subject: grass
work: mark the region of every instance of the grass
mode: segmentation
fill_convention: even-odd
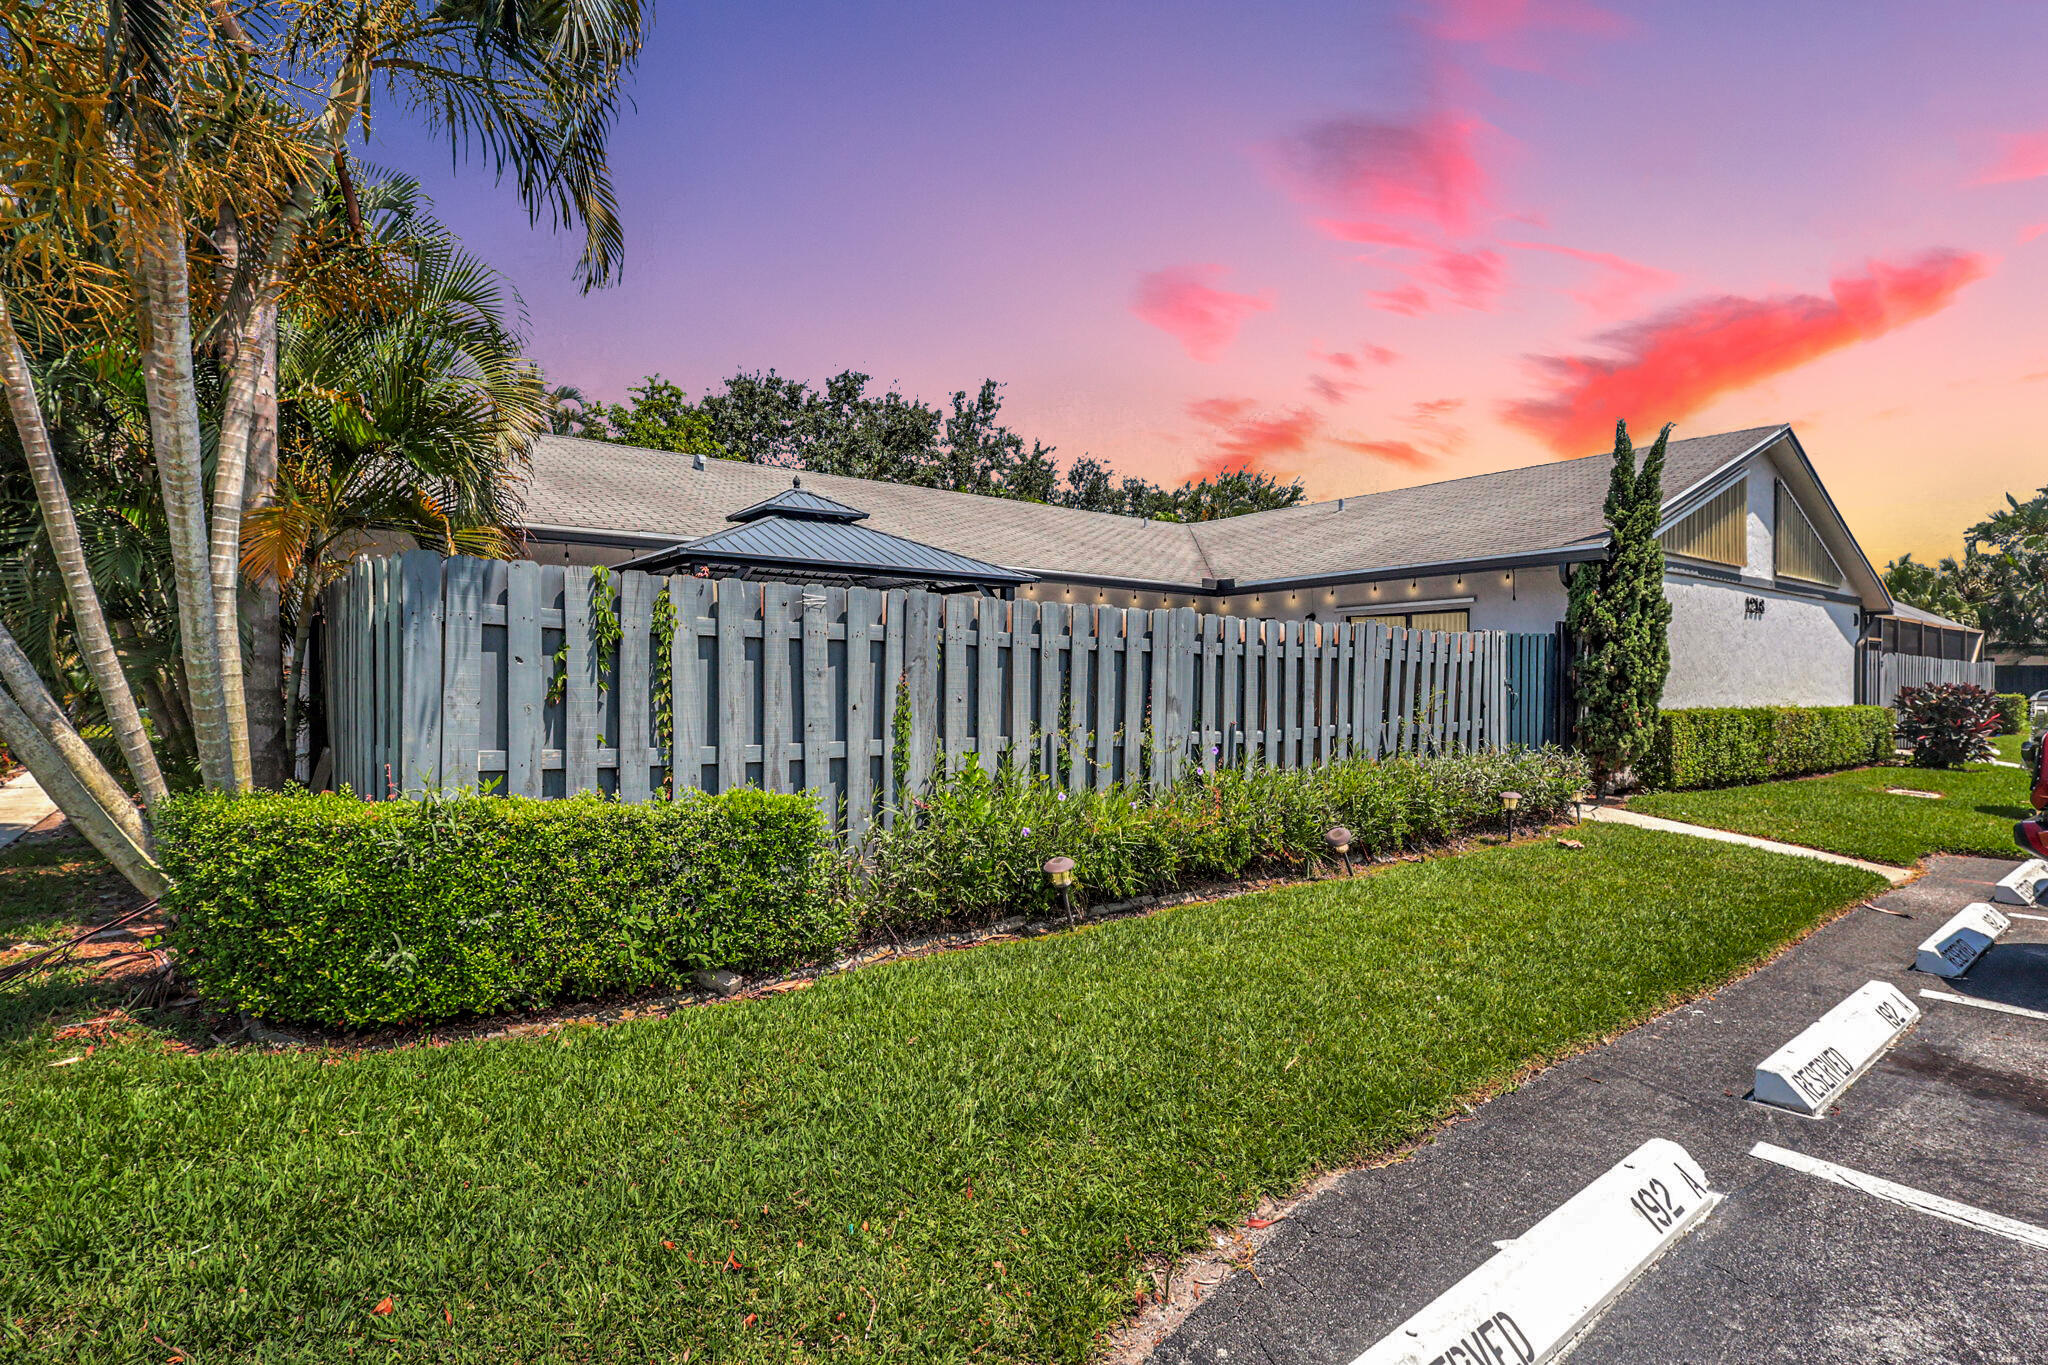
[[[1629,801],[1631,810],[1796,843],[1899,866],[1910,866],[1929,854],[1944,852],[2020,858],[2012,837],[2013,822],[2030,817],[2029,778],[2020,770],[1975,763],[1959,770],[1877,767],[1808,778],[1707,791],[1656,793]],[[1885,789],[1894,787],[1941,793],[1939,800],[1893,795]],[[2017,762],[2017,736],[2000,739],[2001,757]]]
[[[218,1050],[185,1056],[142,1036],[70,1065],[33,998],[0,1006],[0,1353],[17,1360],[221,1362],[1074,1361],[1132,1306],[1144,1256],[1202,1246],[1208,1230],[1324,1167],[1388,1151],[1425,1133],[1470,1097],[1725,980],[1883,883],[1857,870],[1622,827],[1585,827],[1582,852],[1534,841],[1169,911],[1065,934],[849,972],[800,992],[602,1029],[353,1055]]]
[[[18,946],[33,943],[48,946],[54,939],[74,931],[90,913],[117,899],[124,904],[136,898],[82,837],[67,832],[54,838],[37,838],[0,850],[0,963],[10,958]]]

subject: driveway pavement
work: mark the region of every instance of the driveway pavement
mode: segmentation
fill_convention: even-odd
[[[1917,944],[2015,864],[1991,859],[1936,858],[1924,877],[1874,902],[1901,915],[1855,910],[1749,978],[1540,1075],[1518,1091],[1489,1102],[1407,1162],[1354,1173],[1298,1208],[1259,1252],[1253,1272],[1232,1275],[1155,1350],[1157,1365],[1346,1365],[1649,1138],[1674,1139],[1690,1152],[1726,1199],[1624,1292],[1569,1353],[1573,1362],[1855,1362],[2048,1362],[2048,1249],[1936,1216],[1751,1155],[1763,1142],[2048,1230],[2048,1021],[1921,996],[1925,989],[2048,1012],[2048,911],[2030,912],[1961,979],[1946,981],[1907,970]],[[1755,1065],[1859,986],[1876,979],[1897,985],[1926,1015],[1821,1118],[1804,1117],[1747,1101]]]

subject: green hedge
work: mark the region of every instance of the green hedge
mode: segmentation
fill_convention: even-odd
[[[172,879],[170,941],[196,988],[210,1001],[272,1019],[358,1026],[430,1020],[680,984],[694,968],[746,969],[820,956],[849,937],[848,906],[830,893],[830,844],[814,800],[740,789],[717,797],[694,792],[677,801],[625,806],[589,795],[561,801],[481,797],[369,803],[348,795],[210,794],[175,798],[157,816],[161,858]]]
[[[1526,824],[1555,816],[1587,787],[1590,775],[1582,758],[1553,748],[1382,761],[1352,760],[1306,769],[1276,770],[1259,765],[1191,775],[1161,793],[1128,786],[1068,793],[1044,778],[1005,768],[992,775],[973,765],[933,783],[914,801],[911,815],[867,839],[858,914],[864,932],[978,922],[1049,910],[1056,901],[1041,866],[1054,855],[1072,856],[1083,896],[1098,903],[1263,872],[1298,872],[1330,855],[1323,836],[1335,824],[1352,829],[1354,857],[1397,851],[1503,825],[1500,792],[1521,793],[1519,818]]]
[[[2030,710],[2029,699],[2026,694],[1995,694],[1999,714],[2000,726],[1997,733],[2003,735],[2019,734],[2024,736],[2030,734]]]
[[[1894,716],[1888,708],[1872,706],[1828,707],[1692,708],[1662,711],[1652,752],[1639,771],[1646,785],[1656,789],[1690,789],[1751,783],[1867,765],[1892,757]]]

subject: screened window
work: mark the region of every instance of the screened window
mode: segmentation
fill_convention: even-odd
[[[1355,624],[1375,624],[1393,627],[1436,631],[1463,632],[1471,630],[1469,609],[1458,609],[1392,614],[1354,615],[1346,617],[1348,622]]]
[[[1737,480],[1666,531],[1660,540],[1668,553],[1742,568],[1747,562],[1747,493],[1745,481]]]
[[[1776,529],[1774,537],[1774,566],[1776,575],[1819,584],[1836,585],[1842,581],[1841,573],[1812,524],[1783,484],[1779,483],[1776,489]]]

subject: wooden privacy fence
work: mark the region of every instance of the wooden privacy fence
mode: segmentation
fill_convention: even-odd
[[[1995,665],[1990,661],[1955,660],[1866,650],[1865,665],[1874,678],[1868,699],[1871,704],[1892,706],[1901,688],[1939,683],[1970,683],[1991,690],[1995,687]]]
[[[372,797],[473,787],[537,797],[595,790],[640,802],[675,784],[715,791],[749,783],[781,791],[814,789],[853,837],[897,803],[900,783],[919,784],[938,759],[994,765],[1003,753],[1072,787],[1170,781],[1191,764],[1212,768],[1254,756],[1287,768],[1346,756],[1499,747],[1538,728],[1513,719],[1510,636],[1050,603],[921,592],[659,576],[414,553],[356,561],[326,596],[326,692],[336,782]],[[1536,688],[1526,658],[1515,687]]]

